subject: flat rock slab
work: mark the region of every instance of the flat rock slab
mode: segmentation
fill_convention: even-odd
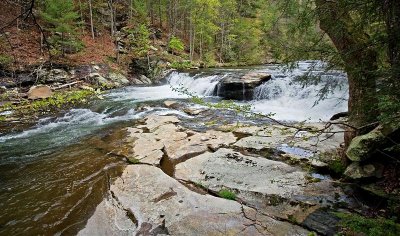
[[[232,133],[210,130],[204,133],[199,133],[188,130],[178,125],[179,119],[173,116],[149,116],[145,118],[145,125],[138,126],[141,128],[129,128],[128,131],[129,134],[127,140],[131,142],[132,150],[132,154],[128,158],[134,163],[141,163],[159,166],[164,155],[164,154],[174,163],[178,163],[194,156],[199,155],[210,150],[215,150],[221,147],[225,147],[236,142],[237,138]]]
[[[239,199],[243,200],[246,204],[254,207],[261,212],[283,219],[296,219],[297,222],[302,222],[306,219],[308,215],[322,207],[331,206],[338,202],[346,202],[344,194],[340,188],[334,187],[330,181],[323,181],[315,183],[310,182],[308,174],[302,170],[291,166],[281,162],[269,160],[261,157],[246,156],[232,150],[223,148],[213,153],[206,153],[179,164],[176,166],[175,175],[177,179],[199,184],[212,191],[217,192],[223,189],[228,189],[236,193]]]
[[[145,165],[133,165],[126,168],[121,178],[117,179],[110,188],[112,199],[107,201],[118,202],[117,208],[126,212],[130,217],[125,216],[125,219],[120,219],[114,214],[103,214],[112,209],[113,204],[108,204],[109,208],[105,210],[106,202],[99,205],[95,212],[79,235],[167,235],[308,235],[308,231],[298,226],[285,222],[278,221],[264,215],[258,214],[255,210],[242,205],[237,202],[200,194],[191,191],[176,180],[166,175],[158,168]],[[126,227],[128,218],[132,220],[131,227]]]

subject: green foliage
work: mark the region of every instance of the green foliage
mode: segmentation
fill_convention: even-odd
[[[221,189],[218,193],[218,195],[222,198],[230,200],[234,200],[236,199],[236,195],[235,193],[230,191],[226,189]]]
[[[400,225],[391,220],[381,218],[373,219],[363,217],[358,215],[353,214],[339,213],[335,213],[341,220],[340,225],[342,228],[342,235],[354,235],[354,233],[362,233],[368,236],[393,236],[400,235]]]
[[[13,60],[11,56],[6,55],[2,54],[0,54],[0,68],[3,67],[3,68],[8,66],[8,65],[12,63]]]
[[[73,0],[45,0],[44,8],[41,12],[41,16],[43,20],[47,23],[48,27],[45,28],[51,33],[49,38],[49,42],[51,45],[53,54],[58,55],[63,55],[67,52],[75,52],[80,50],[83,46],[82,42],[78,39],[77,35],[78,21],[79,16],[74,8],[74,4]]]
[[[334,173],[339,174],[343,174],[346,169],[346,167],[340,159],[336,159],[329,161],[329,169],[333,171]]]
[[[179,52],[180,52],[184,51],[185,47],[184,44],[181,39],[177,38],[178,37],[173,36],[169,42],[169,48],[174,51]]]
[[[98,91],[84,90],[80,90],[76,91],[60,92],[54,94],[50,97],[46,99],[37,100],[33,101],[25,101],[17,105],[14,105],[10,103],[5,104],[0,107],[3,110],[14,110],[23,113],[27,113],[41,111],[45,112],[51,110],[55,110],[65,108],[67,108],[63,106],[74,105],[84,103],[88,100],[85,99],[99,92]]]
[[[33,101],[30,105],[31,109],[35,111],[45,111],[49,109],[59,109],[63,106],[67,104],[73,104],[82,103],[86,102],[86,98],[91,95],[92,95],[96,92],[88,90],[87,90],[78,90],[80,91],[76,91],[66,92],[56,93],[52,96],[51,97],[46,99],[38,100]]]
[[[385,95],[380,95],[379,98],[379,105],[381,112],[379,119],[382,123],[388,123],[392,122],[395,117],[399,117],[400,113],[400,102],[396,100],[396,99],[393,95],[387,94]]]
[[[134,165],[139,164],[140,164],[140,160],[137,159],[133,157],[128,158],[128,160],[130,161],[128,162]]]
[[[134,57],[141,57],[146,56],[150,48],[150,32],[146,24],[139,24],[141,25],[131,28],[127,27],[123,29],[127,34],[128,32],[128,46]]]
[[[193,66],[192,65],[190,61],[175,61],[171,63],[171,68],[177,69],[178,70],[189,69]]]

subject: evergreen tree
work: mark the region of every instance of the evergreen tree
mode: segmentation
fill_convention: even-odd
[[[73,0],[45,0],[44,8],[41,14],[42,19],[49,25],[45,28],[50,32],[49,42],[51,45],[53,54],[65,56],[65,53],[70,52],[75,52],[81,49],[82,45],[81,41],[77,38],[78,26],[78,22],[79,14],[75,11],[74,6]]]

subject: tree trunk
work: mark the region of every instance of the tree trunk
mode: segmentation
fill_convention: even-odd
[[[388,56],[391,67],[391,71],[389,81],[389,85],[390,91],[388,91],[393,97],[397,103],[400,102],[400,48],[400,0],[385,0],[387,1],[382,1],[383,5],[383,12],[385,20],[388,36]]]
[[[92,39],[96,38],[95,37],[94,31],[93,18],[92,4],[92,0],[89,0],[89,5],[90,17],[90,21],[91,31]]]
[[[108,3],[110,10],[110,28],[111,36],[114,36],[115,32],[114,28],[115,30],[114,13],[113,4],[113,0],[109,0]]]
[[[324,0],[316,0],[317,12],[320,22],[320,28],[329,36],[339,53],[346,66],[345,69],[348,74],[349,88],[349,122],[356,127],[361,127],[376,121],[379,114],[377,103],[376,74],[377,68],[377,53],[369,47],[368,42],[369,39],[366,33],[354,27],[354,23],[350,17],[349,13],[339,6],[336,1]],[[358,133],[354,133],[347,138],[347,144]]]

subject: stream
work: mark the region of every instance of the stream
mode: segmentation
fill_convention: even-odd
[[[299,62],[297,67],[290,72],[277,65],[271,65],[245,68],[221,69],[210,69],[186,72],[173,72],[169,74],[162,85],[147,87],[129,87],[108,91],[102,100],[93,101],[88,105],[70,110],[61,116],[41,119],[34,127],[19,133],[1,134],[0,139],[0,235],[66,235],[75,234],[82,228],[97,206],[106,195],[110,182],[121,174],[127,162],[123,156],[117,153],[125,151],[123,140],[124,134],[123,128],[135,126],[140,119],[150,114],[175,114],[187,125],[194,125],[199,121],[181,111],[165,108],[162,102],[168,99],[185,101],[189,98],[172,88],[184,88],[211,101],[219,101],[218,92],[218,82],[225,77],[238,72],[257,71],[271,73],[272,79],[257,87],[252,100],[238,103],[251,105],[256,112],[276,114],[274,118],[287,121],[312,121],[327,120],[334,114],[347,110],[347,94],[346,75],[339,71],[325,72],[321,65],[311,68],[314,62]],[[328,80],[334,83],[342,84],[341,89],[337,88],[324,100],[315,104],[321,85],[312,85],[305,88],[292,82],[295,77],[305,74],[310,68],[313,75],[322,75],[320,80]],[[234,115],[226,118],[231,122],[243,119]],[[199,105],[188,104],[195,107]]]

